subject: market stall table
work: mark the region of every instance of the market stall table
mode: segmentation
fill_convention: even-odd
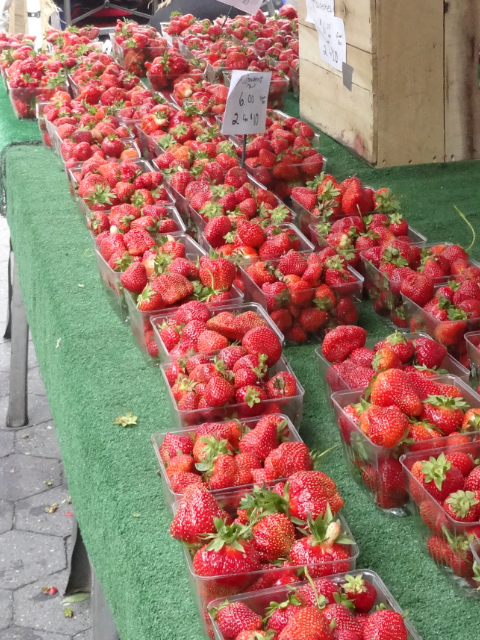
[[[70,491],[86,547],[113,613],[121,640],[183,639],[196,640],[201,637],[201,628],[180,545],[170,538],[168,531],[171,515],[165,503],[150,440],[151,433],[171,426],[168,398],[159,371],[145,363],[127,324],[122,324],[108,304],[98,273],[91,238],[69,195],[62,164],[51,151],[41,147],[12,147],[5,152],[7,210],[24,303],[59,440]],[[361,550],[358,566],[376,570],[405,609],[424,640],[469,640],[478,634],[478,602],[463,598],[418,546],[411,518],[385,517],[370,501],[349,476],[340,447],[323,458],[321,468],[335,479],[346,502],[344,513]],[[459,204],[478,229],[477,191],[480,163],[461,163],[373,171],[324,135],[321,149],[331,160],[329,170],[340,179],[355,172],[367,184],[388,184],[399,197],[408,220],[431,240],[446,240],[468,245],[470,233],[452,207]],[[307,392],[301,434],[309,447],[322,450],[339,443],[338,432],[331,419],[316,366],[315,345],[286,349],[286,356]],[[369,302],[362,307],[361,324],[374,336],[386,335],[388,330],[374,315]],[[127,428],[112,424],[116,417],[129,411],[138,417],[138,425]],[[296,106],[292,100],[287,106],[292,114]],[[26,125],[15,121],[15,131]],[[474,247],[472,254],[478,259],[480,252]],[[7,117],[2,109],[0,123]]]

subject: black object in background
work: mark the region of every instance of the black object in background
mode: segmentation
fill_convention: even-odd
[[[198,19],[208,19],[212,21],[222,15],[226,15],[230,7],[229,5],[213,0],[172,0],[169,4],[158,9],[150,22],[151,25],[158,29],[161,22],[168,22],[170,19],[170,14],[174,11],[178,11],[183,14],[192,14]],[[245,12],[232,8],[232,15],[246,14]]]

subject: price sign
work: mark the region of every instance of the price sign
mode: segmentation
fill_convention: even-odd
[[[222,3],[244,11],[252,15],[256,13],[261,6],[264,0],[217,0]]]
[[[336,17],[331,17],[326,14],[319,14],[315,22],[319,38],[320,54],[321,59],[335,68],[340,71],[342,70],[342,63],[346,63],[346,48],[345,25],[343,19]]]
[[[222,125],[222,133],[228,135],[261,133],[265,132],[265,125],[269,90],[271,78],[271,72],[261,72],[233,71]]]
[[[307,10],[305,21],[310,23],[315,24],[315,15],[319,13],[326,13],[332,16],[334,15],[334,0],[306,0],[306,12]]]

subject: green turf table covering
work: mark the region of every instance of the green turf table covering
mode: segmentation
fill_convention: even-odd
[[[198,640],[202,635],[195,602],[190,592],[182,550],[168,535],[170,515],[165,505],[150,437],[153,432],[171,426],[169,403],[160,372],[145,363],[126,324],[122,324],[109,305],[98,274],[90,236],[68,192],[66,176],[53,152],[41,147],[11,147],[6,154],[6,181],[8,216],[26,309],[60,444],[69,487],[86,546],[115,617],[121,640]],[[479,637],[479,603],[458,595],[448,580],[419,547],[411,519],[384,516],[349,477],[340,447],[324,458],[322,469],[335,479],[346,502],[344,513],[361,550],[358,566],[377,571],[413,621],[424,640],[469,640]],[[341,179],[355,172],[369,185],[391,187],[400,198],[408,221],[431,240],[470,243],[470,232],[452,208],[456,203],[478,229],[479,162],[372,170],[324,135],[321,149],[329,159],[328,170]],[[307,445],[320,451],[339,443],[337,430],[328,411],[312,345],[286,349],[286,355],[307,391],[301,433]],[[22,139],[24,123],[15,121],[2,97],[0,119],[1,143]],[[361,322],[374,336],[387,335],[388,329],[375,317],[369,303],[363,303]],[[117,416],[129,411],[138,416],[137,427],[125,428],[111,424]],[[297,106],[292,101],[287,107],[292,114]],[[480,259],[480,252],[474,247],[473,254]]]

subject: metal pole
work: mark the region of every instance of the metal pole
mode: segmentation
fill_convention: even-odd
[[[230,8],[225,18],[224,22],[222,26],[222,28],[224,28],[227,21],[230,15],[232,8],[232,6],[230,6]]]
[[[6,427],[18,428],[28,424],[27,405],[27,382],[28,360],[28,343],[29,329],[19,283],[17,264],[13,256],[13,293],[11,307],[11,346],[9,403],[6,421]]]
[[[244,168],[245,162],[246,152],[247,140],[247,136],[248,135],[244,134],[243,139],[242,154],[241,163],[241,167]]]

